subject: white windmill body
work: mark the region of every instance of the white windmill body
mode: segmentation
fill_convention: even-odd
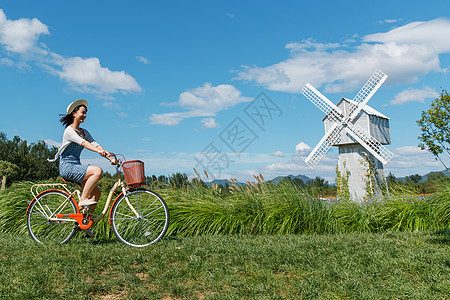
[[[368,188],[372,188],[371,193],[377,195],[380,191],[378,185],[372,182],[382,182],[384,178],[383,165],[387,164],[394,155],[382,145],[390,144],[389,118],[372,108],[366,104],[387,78],[383,72],[377,70],[359,92],[353,100],[343,98],[336,106],[311,85],[307,84],[301,91],[308,99],[322,110],[326,115],[324,119],[326,133],[309,155],[305,161],[311,168],[315,167],[331,146],[339,146],[339,157],[338,168],[342,176],[346,176],[350,197],[356,201],[361,201],[367,196]],[[374,178],[368,180],[368,173]],[[369,161],[373,167],[369,170]]]
[[[368,151],[349,134],[342,129],[339,141],[332,145],[339,147],[338,168],[342,176],[348,175],[348,187],[350,195],[353,199],[362,199],[366,196],[368,184],[377,183],[371,186],[373,194],[377,196],[382,192],[379,188],[381,182],[385,181],[384,168],[383,163]],[[366,104],[355,118],[353,124],[363,129],[383,145],[391,144],[390,136],[389,118]],[[343,98],[336,106],[342,110],[345,116],[352,107],[358,104],[352,100]],[[333,125],[334,121],[327,116],[323,119],[326,133]],[[368,159],[373,164],[372,171],[373,181],[368,183]]]

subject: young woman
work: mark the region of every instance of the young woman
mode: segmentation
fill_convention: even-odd
[[[102,169],[96,166],[81,164],[80,159],[80,154],[84,148],[96,152],[101,156],[111,160],[110,153],[104,149],[95,141],[87,130],[80,127],[80,124],[84,122],[86,116],[88,104],[86,100],[80,99],[69,104],[67,108],[67,114],[63,116],[60,120],[66,128],[64,132],[62,144],[57,153],[54,159],[49,161],[55,161],[60,158],[59,170],[60,174],[64,179],[76,182],[80,184],[83,190],[82,191],[80,202],[78,203],[80,207],[86,206],[90,206],[90,212],[92,213],[100,197],[101,192],[97,185],[102,175]]]

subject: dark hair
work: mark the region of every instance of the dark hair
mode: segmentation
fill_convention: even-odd
[[[85,107],[87,113],[87,107],[84,105],[79,105],[70,113],[65,115],[61,114],[60,116],[63,116],[60,118],[60,122],[64,125],[63,126],[67,128],[67,127],[73,123],[73,112],[77,112],[77,110],[81,107]]]

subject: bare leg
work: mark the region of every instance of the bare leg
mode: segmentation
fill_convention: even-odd
[[[89,196],[91,197],[89,199],[94,201],[97,202],[99,201],[101,194],[101,192],[97,185],[96,184],[93,190]],[[89,213],[93,213],[97,205],[98,204],[93,204],[95,205],[91,205],[90,208]]]
[[[90,195],[89,195],[91,200],[98,202],[99,198],[100,200],[101,192],[98,186],[96,185],[95,185],[93,190],[92,191]]]
[[[95,166],[89,166],[86,173],[84,180],[81,186],[83,189],[81,196],[80,202],[88,199],[93,201],[98,202],[99,198],[100,198],[101,192],[97,185],[97,184],[100,179],[102,175],[102,168]],[[95,236],[89,229],[85,229],[85,237],[95,238]],[[94,211],[97,203],[90,205],[89,212],[91,215]]]
[[[96,185],[100,179],[102,175],[102,170],[100,167],[94,166],[89,166],[86,173],[85,178],[81,186],[83,189],[81,196],[81,201],[86,200],[91,196],[92,197],[94,201],[99,201],[98,200],[100,196],[100,191]]]

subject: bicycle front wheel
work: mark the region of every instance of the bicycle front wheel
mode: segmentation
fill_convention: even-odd
[[[27,227],[31,236],[36,242],[44,244],[51,244],[58,243],[63,244],[68,242],[73,236],[77,229],[76,224],[77,223],[70,219],[59,219],[55,217],[58,214],[68,214],[77,213],[76,206],[70,195],[59,190],[54,190],[45,192],[32,202],[28,212],[27,221]]]
[[[169,210],[164,200],[156,193],[147,189],[136,189],[128,192],[120,197],[115,203],[112,209],[111,216],[111,222],[113,231],[116,236],[121,242],[134,247],[145,247],[160,240],[166,232],[169,225]]]

